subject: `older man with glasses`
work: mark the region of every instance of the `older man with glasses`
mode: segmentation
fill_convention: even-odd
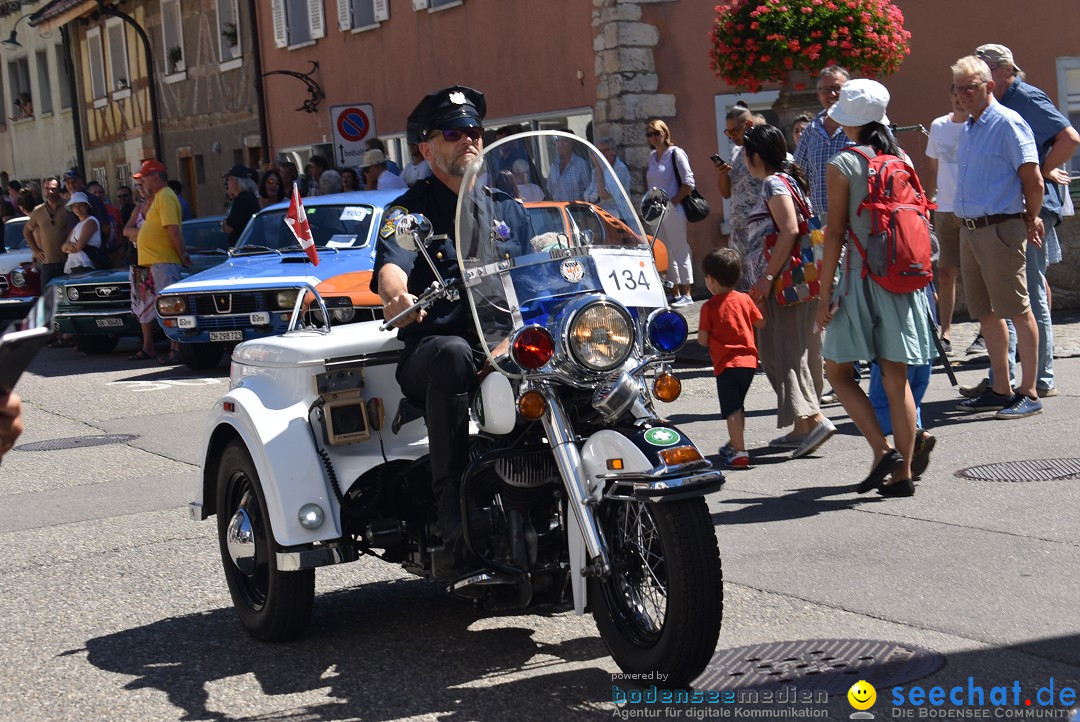
[[[379,236],[371,288],[384,302],[384,317],[388,319],[409,308],[436,277],[427,263],[400,247],[395,240],[394,221],[407,213],[423,214],[431,223],[435,238],[428,245],[430,255],[445,280],[460,277],[454,240],[457,199],[466,169],[482,152],[484,130],[482,124],[487,104],[481,91],[454,85],[426,96],[407,118],[408,142],[417,144],[433,175],[419,181],[388,206]],[[458,301],[440,300],[426,310],[414,311],[398,323],[398,338],[405,344],[396,375],[405,398],[424,411],[428,429],[430,465],[440,533],[444,545],[460,559],[464,546],[459,497],[461,475],[468,461],[468,409],[470,392],[476,388],[484,356],[464,297]]]
[[[1019,114],[994,100],[995,83],[986,62],[974,55],[961,58],[952,66],[953,86],[961,108],[971,115],[957,147],[958,174],[954,210],[960,225],[960,267],[969,314],[980,321],[993,373],[992,386],[977,397],[960,402],[958,409],[968,412],[996,411],[997,419],[1018,419],[1042,412],[1042,404],[1036,392],[1038,328],[1029,301],[1026,268],[1026,244],[1041,245],[1045,227],[1039,215],[1043,204],[1044,187],[1037,148],[1031,129]],[[1005,318],[1014,322],[1023,375],[1015,394],[1008,380],[1008,337]]]
[[[824,224],[828,209],[826,186],[826,171],[828,163],[836,154],[848,147],[855,145],[844,133],[842,127],[828,116],[827,112],[838,100],[842,87],[851,76],[844,67],[833,65],[820,70],[817,85],[817,95],[823,109],[804,130],[794,153],[794,160],[807,174],[811,184],[811,203],[814,211]]]

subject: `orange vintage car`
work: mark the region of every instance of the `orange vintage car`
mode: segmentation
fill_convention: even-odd
[[[581,237],[583,233],[589,234],[595,243],[612,244],[622,243],[637,244],[640,238],[627,224],[601,206],[581,201],[538,201],[523,204],[529,212],[535,236],[550,232],[565,234],[570,237]],[[328,279],[316,286],[326,305],[333,325],[383,319],[382,304],[378,296],[368,289],[372,271],[357,271],[342,274]],[[667,277],[668,255],[665,244],[650,234],[648,240],[652,247],[654,261],[662,279]],[[311,313],[309,298],[307,312]]]

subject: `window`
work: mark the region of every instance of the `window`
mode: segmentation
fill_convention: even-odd
[[[389,19],[389,11],[388,0],[337,0],[338,8],[339,29],[343,31],[369,29],[377,27],[379,23]]]
[[[110,18],[106,24],[109,63],[108,68],[108,78],[110,91],[114,93],[116,98],[121,98],[130,96],[131,79],[129,72],[126,42],[126,30],[122,20],[115,18]]]
[[[57,78],[60,100],[60,106],[61,110],[66,110],[72,107],[71,77],[68,56],[64,49],[63,45],[59,44],[55,46],[55,56],[57,72]]]
[[[296,47],[314,42],[325,36],[325,26],[322,0],[270,0],[273,20],[275,43],[277,47]]]
[[[749,107],[752,112],[764,114],[769,122],[774,125],[779,124],[777,118],[771,107],[779,95],[779,91],[762,91],[754,94],[719,94],[714,97],[714,108],[717,137],[717,147],[720,155],[730,162],[736,147],[724,132],[726,128],[726,114],[735,105],[738,100],[744,101]],[[723,203],[724,217],[721,228],[723,233],[731,233],[729,218],[731,214],[730,199],[725,199]]]
[[[35,112],[43,115],[52,114],[53,110],[52,94],[48,64],[48,54],[47,49],[41,49],[36,52],[35,56],[38,84],[38,92],[35,107]]]
[[[1080,57],[1061,57],[1056,60],[1057,69],[1059,109],[1068,119],[1074,128],[1080,128]],[[1074,179],[1080,176],[1080,148],[1069,161],[1068,169]]]
[[[100,27],[95,27],[88,30],[87,34],[88,54],[91,78],[91,90],[95,108],[100,108],[107,104],[107,95],[104,65],[104,57]]]
[[[240,27],[238,7],[235,0],[216,0],[219,32],[218,37],[219,42],[220,62],[225,63],[241,56]]]
[[[33,95],[30,82],[29,63],[29,57],[22,57],[8,61],[8,85],[12,98],[13,106],[10,112],[16,121],[33,115],[32,103]]]
[[[175,74],[185,70],[180,0],[162,0],[161,9],[163,42],[162,47],[163,56],[162,61],[166,74]]]

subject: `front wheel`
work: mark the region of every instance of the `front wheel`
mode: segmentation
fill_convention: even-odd
[[[203,370],[216,368],[220,362],[225,348],[219,343],[180,343],[179,348],[179,355],[184,364],[191,370]]]
[[[590,578],[589,597],[597,627],[615,662],[628,674],[648,674],[660,687],[685,688],[702,672],[714,652],[721,626],[723,606],[722,568],[715,533],[704,500],[699,498],[663,503],[606,500],[600,507],[599,520],[606,538],[613,570],[609,576]]]
[[[234,606],[242,622],[252,636],[267,641],[283,641],[300,636],[306,628],[313,606],[315,573],[313,569],[283,572],[277,568],[277,549],[258,475],[250,456],[242,442],[232,441],[223,452],[217,476],[217,517],[220,549],[226,578]]]
[[[109,353],[115,349],[119,341],[119,336],[114,334],[106,335],[77,335],[74,339],[74,344],[77,350],[85,354],[92,355],[99,355]]]

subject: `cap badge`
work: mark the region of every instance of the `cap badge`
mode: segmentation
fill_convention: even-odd
[[[467,102],[466,97],[464,93],[459,91],[455,91],[450,93],[448,97],[450,102],[459,105],[463,105]]]

